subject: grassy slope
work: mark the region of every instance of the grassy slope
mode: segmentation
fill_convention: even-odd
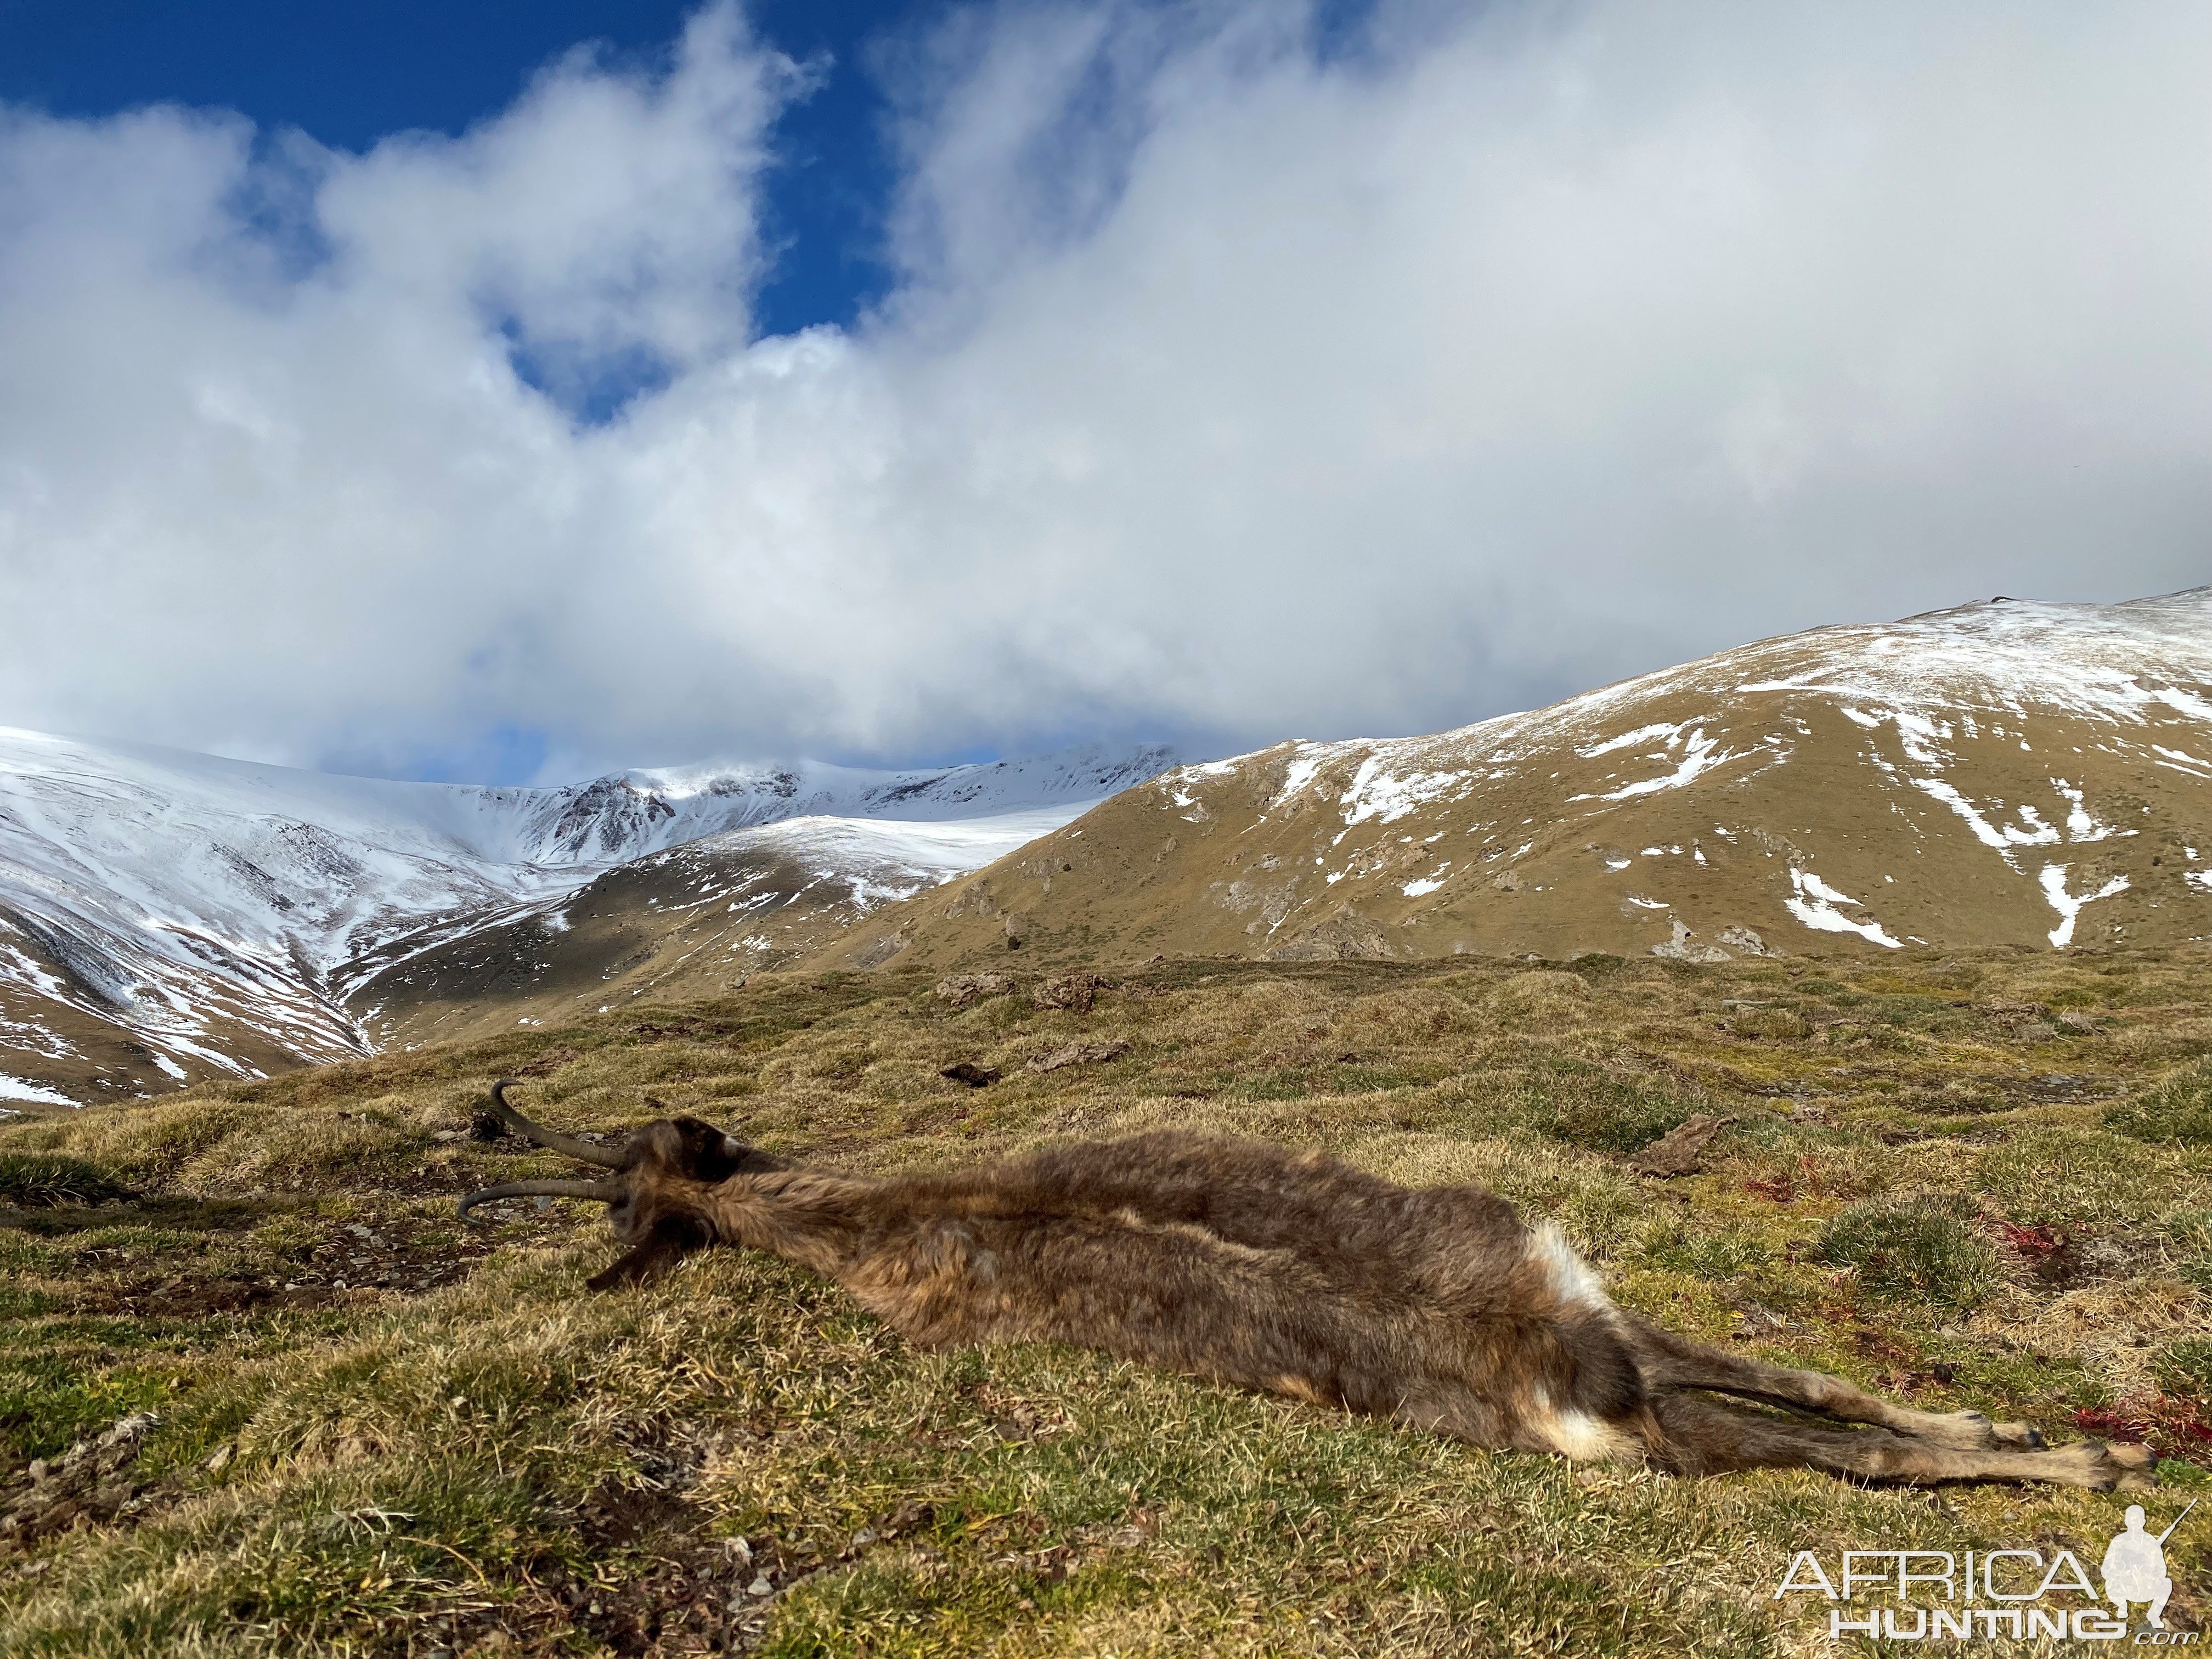
[[[2092,1557],[2118,1525],[2118,1498],[2046,1491],[1866,1492],[1802,1472],[1686,1481],[1484,1451],[1047,1347],[921,1354],[855,1312],[837,1291],[773,1261],[717,1252],[649,1291],[592,1297],[580,1279],[611,1253],[598,1218],[571,1206],[464,1236],[450,1198],[479,1182],[556,1170],[550,1157],[459,1136],[491,1075],[528,1073],[532,1106],[561,1125],[613,1132],[665,1106],[724,1120],[772,1148],[866,1169],[940,1165],[1060,1134],[1189,1122],[1325,1146],[1404,1181],[1479,1180],[1562,1220],[1632,1304],[1746,1351],[1813,1362],[1936,1409],[1968,1403],[2071,1431],[2080,1413],[2148,1424],[2169,1455],[2205,1458],[2212,1276],[2212,987],[2205,956],[2017,953],[1881,961],[1419,964],[1169,962],[1132,975],[1087,1013],[1037,1006],[1028,986],[952,1010],[917,975],[756,981],[736,994],[0,1130],[0,1513],[31,1488],[25,1465],[139,1409],[161,1413],[137,1462],[137,1510],[0,1557],[0,1648],[12,1654],[685,1652],[724,1641],[776,1654],[1557,1652],[1741,1655],[1826,1649],[1808,1612],[1767,1599],[1792,1549],[2065,1542]],[[1699,1109],[1738,1115],[1701,1175],[1663,1184],[1628,1174],[1621,1154]],[[2175,1538],[2176,1622],[2198,1623],[2208,1564],[2195,1521]],[[1024,1062],[1074,1037],[1130,1041],[1121,1060],[1032,1074]],[[973,1091],[937,1076],[957,1059],[1000,1066],[1006,1081]],[[2208,1478],[2172,1462],[2155,1518]]]

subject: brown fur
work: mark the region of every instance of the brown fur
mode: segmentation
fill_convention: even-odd
[[[920,1345],[1045,1340],[1086,1346],[1161,1368],[1382,1417],[1498,1449],[1545,1451],[1699,1475],[1764,1466],[1803,1466],[1913,1485],[1954,1480],[2045,1480],[2108,1489],[2149,1484],[2148,1449],[2087,1442],[2053,1451],[2026,1425],[1996,1425],[1979,1413],[1929,1414],[1888,1403],[1825,1374],[1769,1366],[1677,1336],[1613,1306],[1553,1232],[1529,1227],[1497,1195],[1475,1187],[1402,1188],[1316,1153],[1179,1131],[1059,1146],[955,1175],[872,1178],[786,1165],[692,1118],[651,1123],[633,1134],[603,1195],[626,1254],[589,1282],[595,1290],[652,1278],[688,1250],[720,1243],[767,1250],[839,1282],[878,1317]],[[1713,1398],[1717,1394],[1864,1426],[1832,1429]],[[541,1132],[495,1099],[515,1127]]]

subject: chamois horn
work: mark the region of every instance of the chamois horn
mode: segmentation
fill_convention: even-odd
[[[617,1170],[625,1167],[624,1159],[617,1152],[550,1130],[521,1114],[505,1101],[505,1091],[517,1082],[511,1079],[500,1079],[493,1084],[490,1095],[491,1109],[509,1127],[539,1146],[582,1162]]]
[[[505,1198],[527,1196],[568,1197],[594,1200],[612,1203],[624,1196],[627,1189],[621,1182],[599,1181],[528,1180],[504,1184],[471,1193],[459,1201],[459,1213],[465,1220],[476,1206]]]

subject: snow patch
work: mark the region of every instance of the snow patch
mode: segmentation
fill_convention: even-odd
[[[2054,788],[2069,802],[2067,826],[2069,838],[2075,842],[2100,841],[2113,833],[2110,827],[2099,823],[2087,811],[2084,805],[2084,792],[2063,779],[2053,778],[2051,781]]]
[[[1399,777],[1387,770],[1387,751],[1377,750],[1362,762],[1349,788],[1340,799],[1346,826],[1354,826],[1371,817],[1384,824],[1394,823],[1466,782],[1468,774],[1456,770],[1413,772]]]
[[[0,1072],[0,1101],[16,1100],[28,1103],[75,1106],[80,1103],[58,1091]]]
[[[1598,799],[1614,802],[1686,786],[1706,771],[1741,757],[1736,751],[1723,750],[1699,727],[1680,740],[1685,753],[1674,772],[1632,783],[1613,792],[1601,793],[1582,793],[1570,797],[1571,800]],[[1669,738],[1668,748],[1674,748],[1677,739]]]
[[[2111,877],[2096,892],[2077,896],[2069,893],[2066,878],[2070,866],[2048,865],[2040,872],[2039,883],[2053,908],[2059,912],[2062,921],[2047,936],[2053,948],[2063,948],[2070,943],[2079,914],[2087,904],[2127,890],[2130,884],[2124,876]]]
[[[1304,790],[1321,769],[1343,745],[1316,744],[1300,744],[1285,767],[1283,781],[1268,804],[1267,810],[1271,811]]]
[[[1944,804],[1966,822],[1978,841],[2010,858],[2010,844],[1954,786],[1940,779],[1913,777],[1907,780],[1913,787]]]
[[[1903,942],[1891,936],[1871,915],[1865,921],[1855,921],[1835,908],[1839,903],[1864,910],[1865,905],[1827,884],[1814,873],[1792,867],[1790,872],[1794,894],[1784,901],[1785,907],[1803,924],[1818,931],[1855,933],[1872,942],[1891,948],[1902,948]]]
[[[1643,726],[1590,747],[1578,747],[1576,752],[1583,758],[1593,758],[1654,739],[1662,739],[1671,744],[1683,729],[1680,723],[1659,723]]]

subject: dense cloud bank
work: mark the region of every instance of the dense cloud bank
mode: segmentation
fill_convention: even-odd
[[[757,231],[777,113],[810,76],[710,8],[658,68],[568,58],[500,115],[458,138],[398,135],[356,156],[217,112],[156,107],[90,123],[0,111],[0,720],[302,762],[451,768],[500,731],[546,733],[551,772],[716,752],[915,758],[1137,732],[1224,749],[1282,737],[1434,730],[1759,635],[1988,596],[2119,599],[2205,580],[2212,398],[2212,157],[2201,120],[2212,15],[2190,3],[1683,6],[1597,3],[1390,8],[1322,53],[1303,12],[1283,5],[1022,5],[969,12],[882,51],[904,183],[889,216],[893,294],[855,329],[758,339],[747,307],[774,255]]]

